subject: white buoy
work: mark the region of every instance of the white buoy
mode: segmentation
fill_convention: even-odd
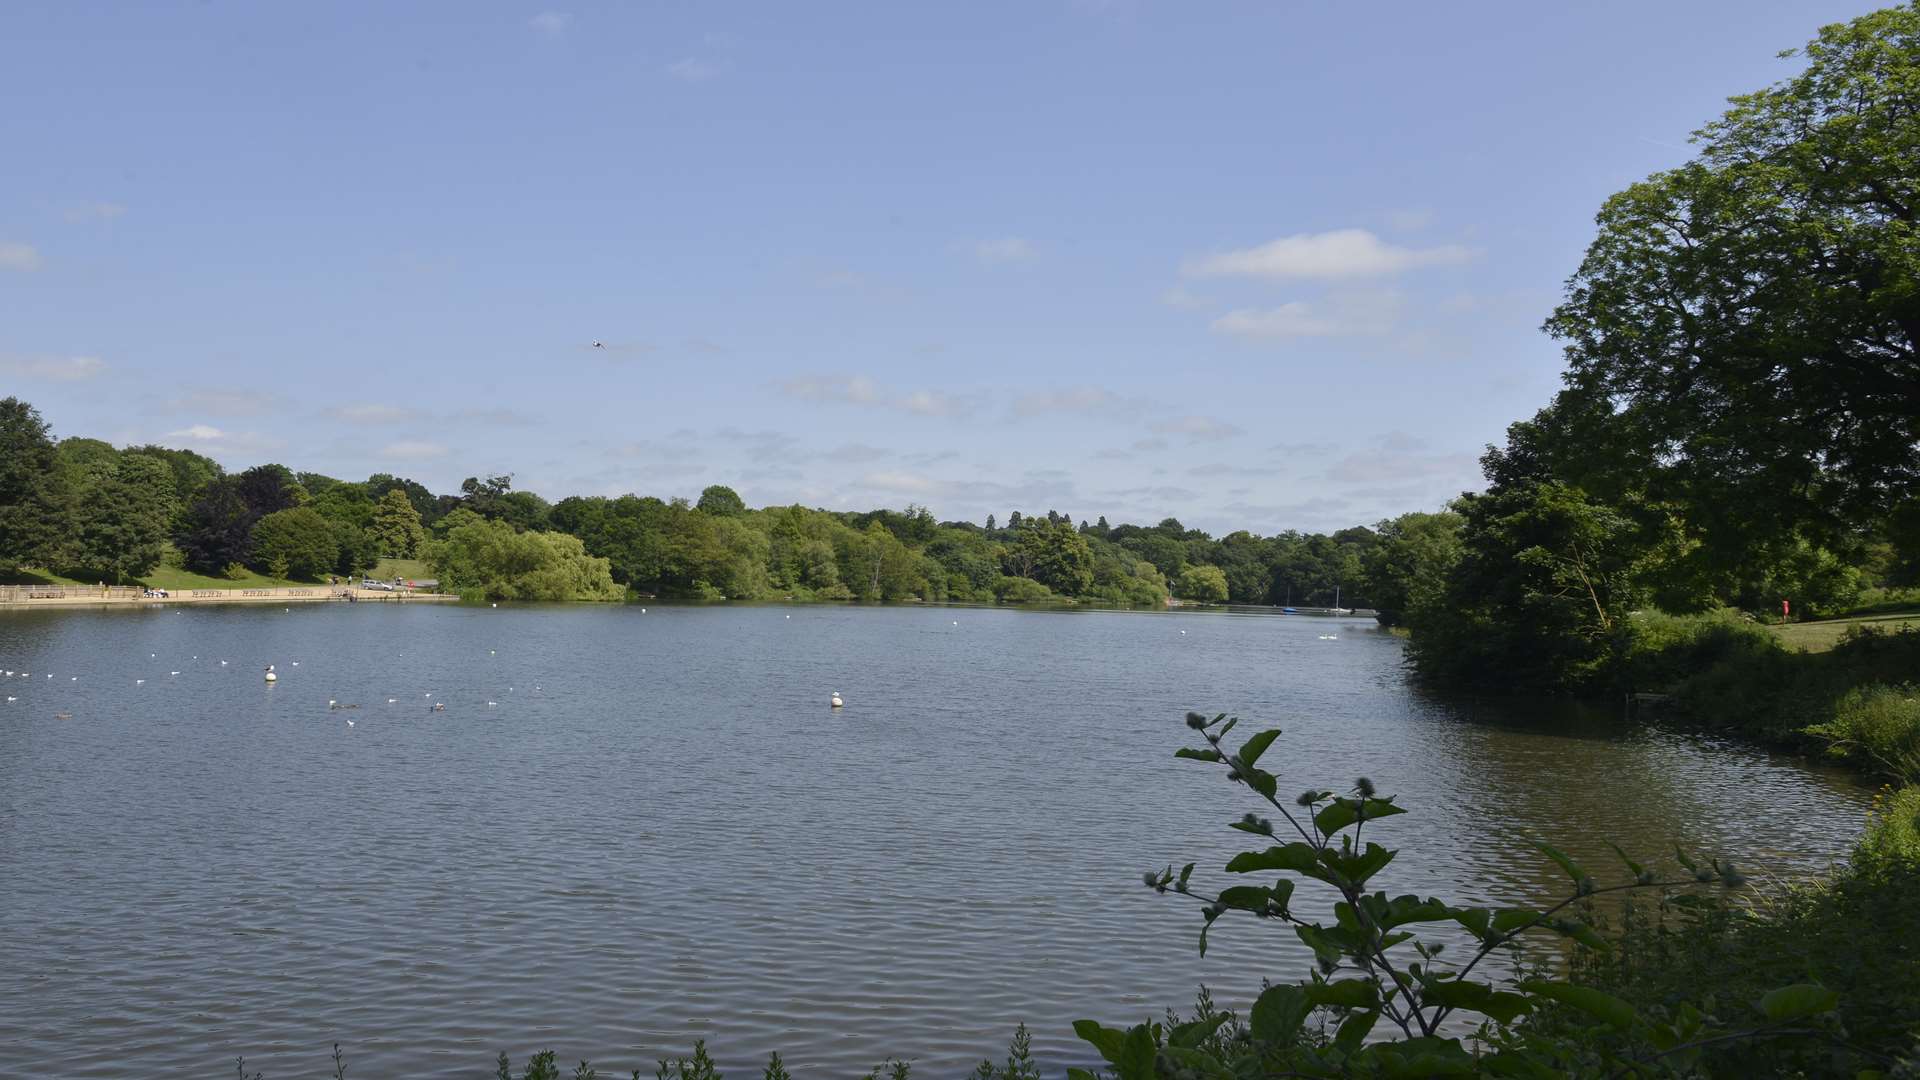
[[[264,678],[267,683],[272,683],[277,682],[277,677],[273,665],[269,664],[265,670]]]
[[[844,702],[841,696],[836,690],[830,697],[830,707],[835,709],[843,707]]]

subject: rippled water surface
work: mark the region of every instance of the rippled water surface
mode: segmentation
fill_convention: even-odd
[[[1053,1066],[1085,1057],[1069,1030],[1078,1016],[1128,1022],[1188,1001],[1203,980],[1230,1004],[1303,969],[1299,947],[1267,925],[1227,924],[1198,958],[1194,906],[1140,888],[1142,870],[1196,858],[1207,881],[1241,835],[1221,827],[1253,805],[1210,769],[1171,759],[1190,707],[1287,729],[1266,760],[1288,790],[1370,776],[1417,811],[1379,827],[1407,849],[1384,885],[1461,900],[1540,898],[1559,885],[1523,843],[1541,837],[1600,862],[1605,838],[1653,855],[1680,841],[1782,875],[1826,865],[1858,831],[1863,795],[1832,775],[1756,751],[1592,718],[1422,699],[1401,678],[1401,643],[1360,621],[1211,615],[764,607],[452,608],[384,605],[9,613],[0,618],[0,669],[13,669],[0,704],[0,1075],[230,1076],[236,1054],[275,1077],[330,1075],[326,1054],[337,1039],[357,1077],[486,1076],[494,1054],[547,1048],[628,1071],[707,1039],[723,1066],[744,1072],[775,1048],[803,1075],[853,1074],[895,1053],[942,1077],[1001,1049],[1021,1019]]]

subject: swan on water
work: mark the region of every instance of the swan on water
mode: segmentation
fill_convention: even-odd
[[[835,708],[842,708],[845,702],[836,690],[830,697],[830,707]]]

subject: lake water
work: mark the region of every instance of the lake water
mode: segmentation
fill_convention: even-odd
[[[626,1072],[706,1038],[724,1068],[744,1075],[777,1048],[801,1076],[849,1075],[896,1054],[930,1077],[959,1074],[1026,1021],[1049,1071],[1086,1057],[1070,1021],[1132,1022],[1189,1002],[1202,981],[1230,1004],[1305,970],[1304,950],[1276,925],[1224,922],[1200,959],[1195,904],[1142,889],[1141,871],[1197,859],[1196,882],[1215,885],[1241,834],[1223,827],[1254,805],[1214,769],[1173,759],[1188,708],[1287,730],[1265,759],[1288,791],[1370,777],[1416,812],[1379,825],[1379,837],[1406,849],[1382,885],[1458,901],[1543,899],[1563,884],[1526,842],[1542,838],[1605,865],[1604,839],[1655,858],[1678,843],[1731,856],[1758,876],[1804,873],[1841,856],[1860,826],[1865,795],[1834,774],[1748,748],[1629,726],[1569,709],[1444,702],[1420,696],[1402,678],[1402,643],[1361,620],[928,608],[754,607],[440,607],[381,605],[5,613],[0,619],[0,669],[12,669],[0,708],[0,1075],[227,1077],[238,1054],[273,1078],[327,1075],[334,1040],[358,1077],[486,1076],[494,1054],[548,1048]]]

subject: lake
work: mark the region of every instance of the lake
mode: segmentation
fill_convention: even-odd
[[[1655,859],[1678,844],[1731,857],[1758,879],[1806,873],[1841,857],[1861,824],[1867,794],[1834,773],[1736,744],[1660,731],[1562,705],[1442,701],[1408,687],[1400,642],[1363,620],[1183,613],[1030,612],[971,608],[312,606],[0,613],[0,669],[8,669],[0,720],[0,1074],[231,1076],[237,1054],[272,1078],[328,1075],[335,1040],[357,1077],[487,1076],[494,1054],[551,1048],[623,1074],[706,1039],[724,1069],[745,1075],[777,1048],[799,1076],[859,1073],[889,1054],[912,1058],[921,1076],[960,1074],[1026,1022],[1049,1072],[1088,1056],[1069,1028],[1080,1016],[1127,1024],[1188,1004],[1203,981],[1230,1005],[1305,971],[1306,952],[1278,925],[1225,920],[1199,958],[1197,904],[1143,889],[1142,871],[1197,860],[1196,885],[1216,885],[1240,834],[1223,826],[1256,806],[1214,768],[1173,760],[1189,708],[1287,731],[1264,759],[1286,792],[1369,777],[1415,812],[1369,828],[1405,850],[1381,885],[1461,901],[1537,901],[1565,882],[1527,843],[1546,839],[1616,874],[1603,840]]]

